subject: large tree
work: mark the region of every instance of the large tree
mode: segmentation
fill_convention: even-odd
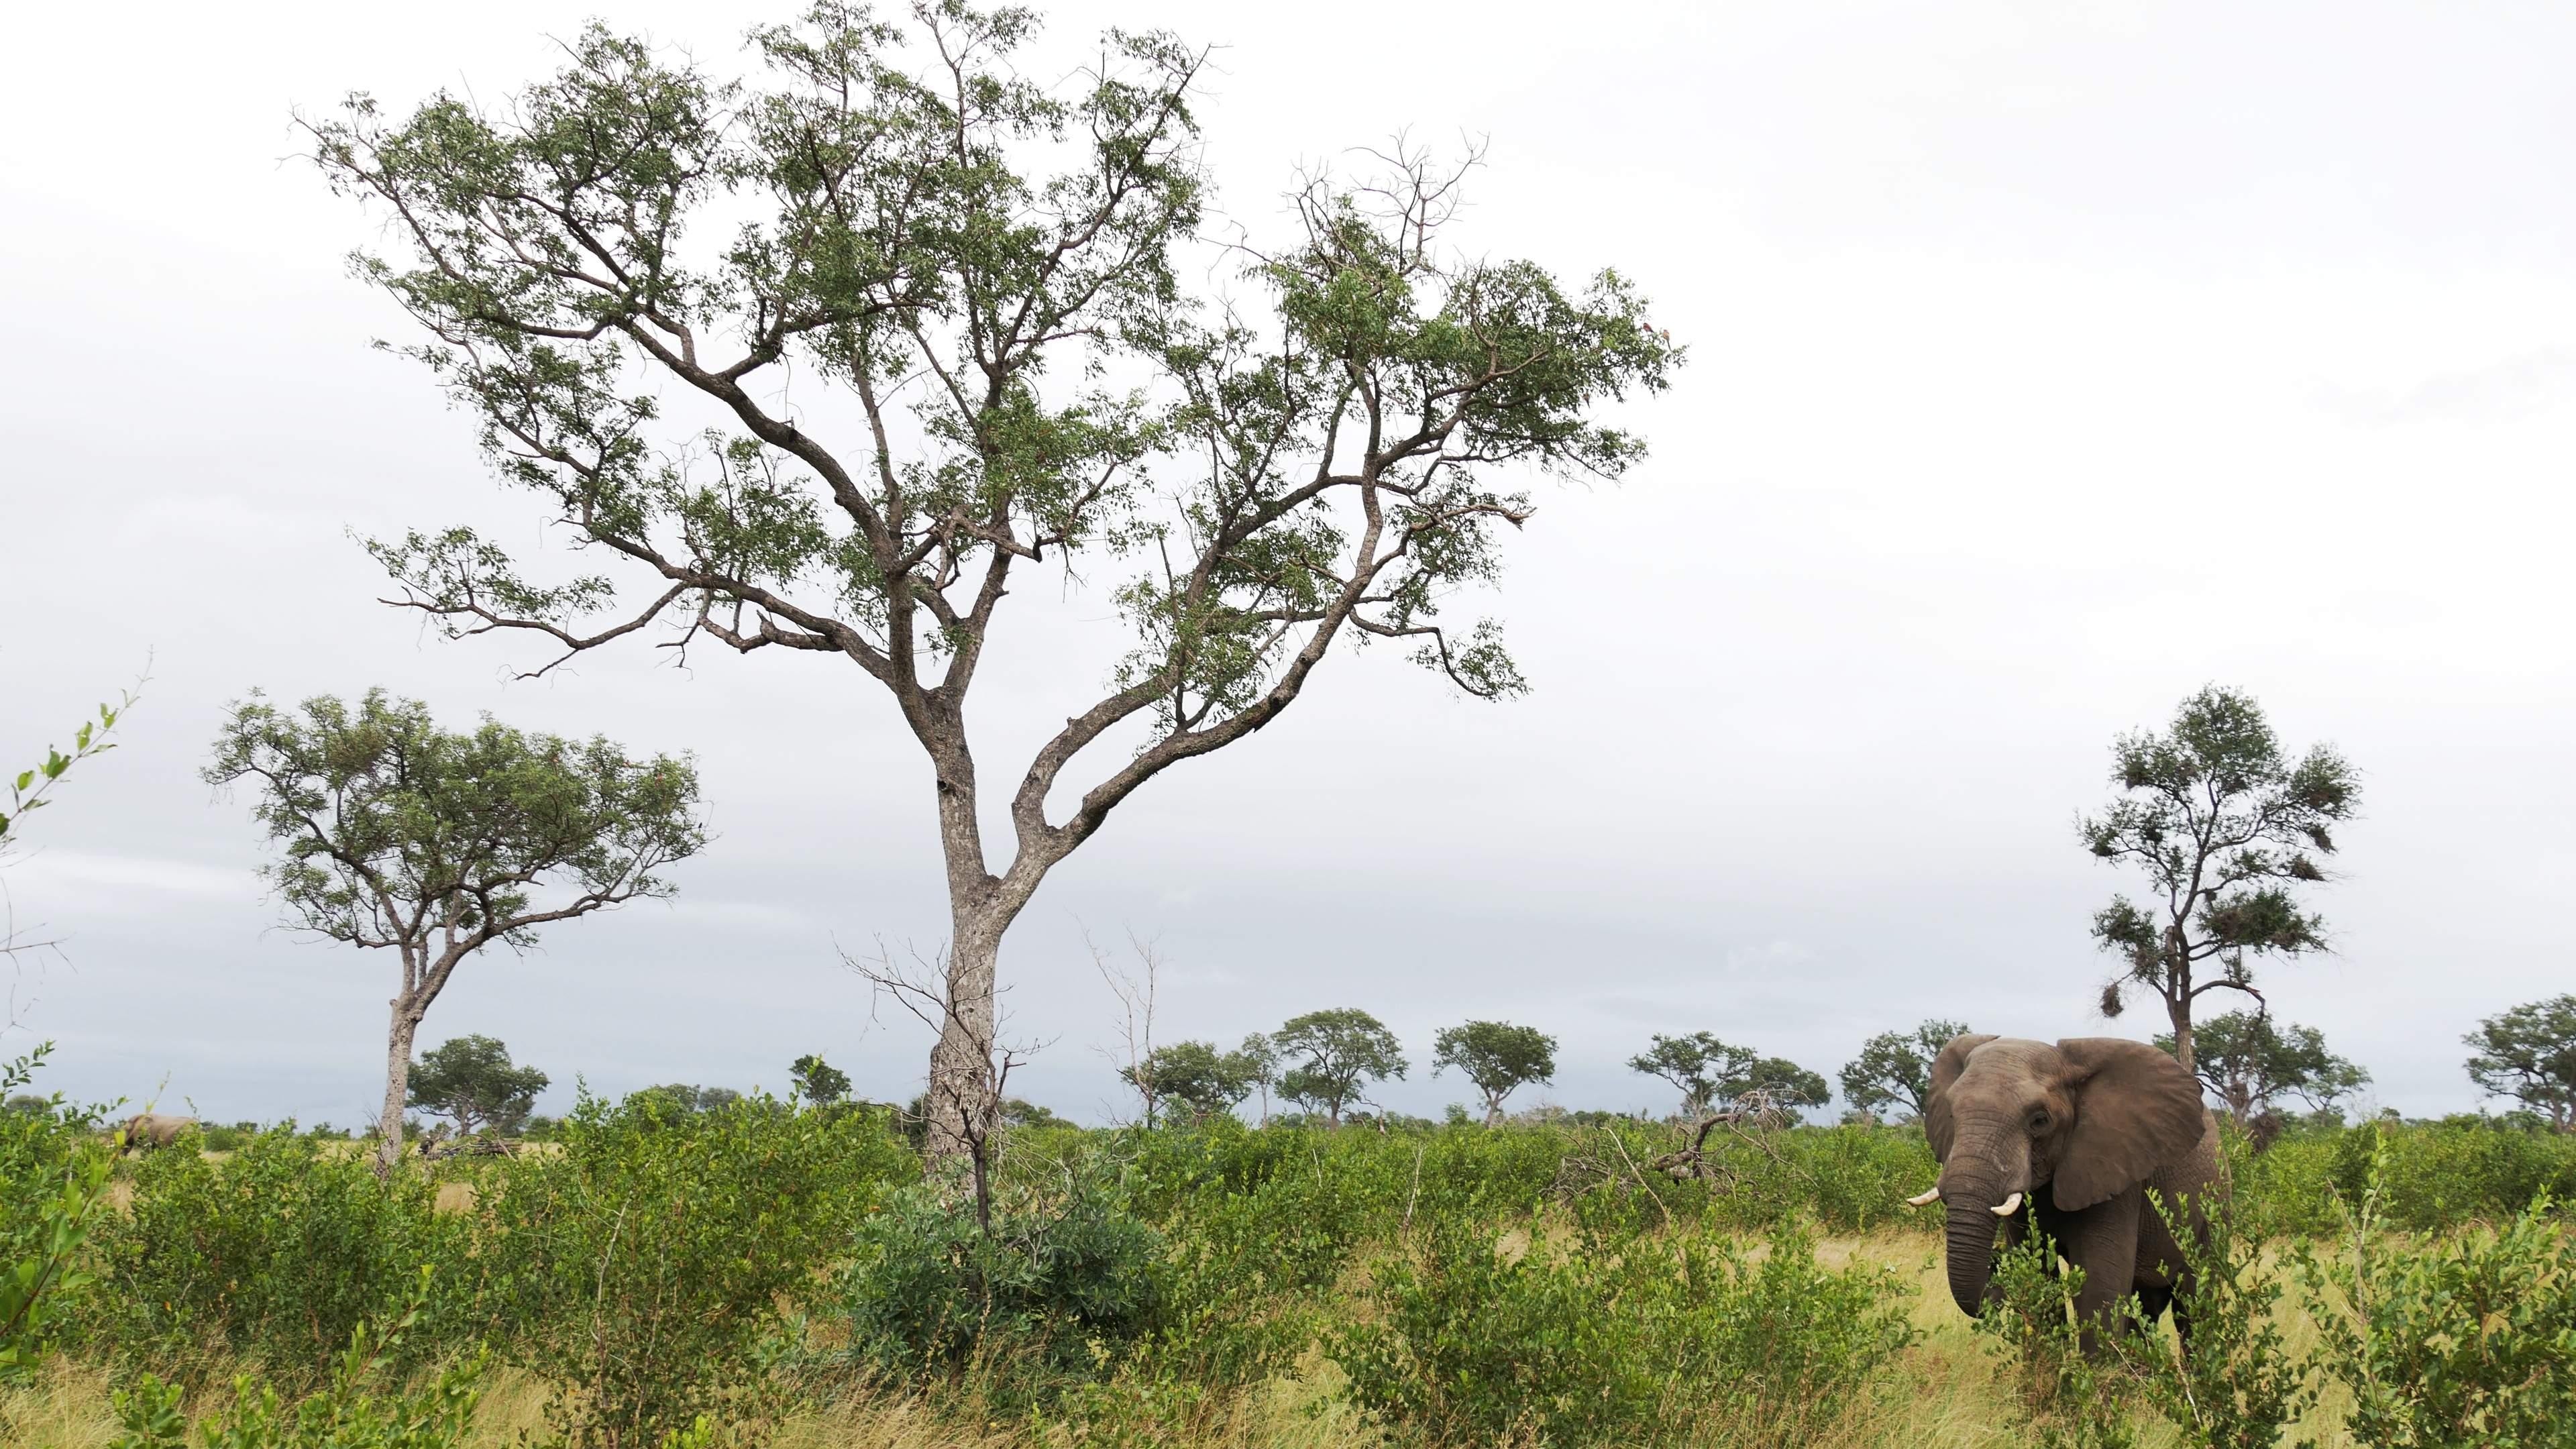
[[[2122,793],[2102,815],[2079,819],[2080,837],[2097,858],[2143,871],[2155,895],[2143,905],[2117,895],[2092,923],[2097,942],[2121,958],[2122,972],[2102,988],[2100,1010],[2118,1016],[2132,987],[2152,991],[2167,1011],[2178,1061],[2194,1067],[2193,1016],[2199,997],[2222,987],[2262,1000],[2253,975],[2254,960],[2267,955],[2291,957],[2326,947],[2322,919],[2301,909],[2294,889],[2327,879],[2316,859],[2336,850],[2330,828],[2353,816],[2359,799],[2358,772],[2330,746],[2316,745],[2293,763],[2253,698],[2212,685],[2182,701],[2169,732],[2138,731],[2115,741],[2112,780]]]
[[[635,758],[602,737],[583,742],[514,730],[489,719],[469,734],[441,730],[423,705],[374,690],[356,705],[318,696],[291,714],[254,697],[233,707],[203,776],[212,785],[251,781],[259,793],[254,812],[283,853],[264,873],[284,905],[289,926],[334,941],[397,952],[401,985],[392,1000],[380,1135],[380,1170],[389,1172],[398,1158],[415,1034],[428,1009],[465,959],[495,942],[524,950],[542,927],[671,889],[655,872],[703,846],[694,767],[670,756]]]
[[[1681,1114],[1687,1118],[1702,1115],[1718,1100],[1738,1094],[1761,1059],[1753,1049],[1726,1044],[1704,1030],[1683,1036],[1652,1035],[1650,1049],[1628,1061],[1632,1070],[1664,1079],[1682,1092]]]
[[[1460,1069],[1485,1097],[1487,1127],[1498,1125],[1503,1120],[1502,1103],[1520,1085],[1552,1081],[1557,1040],[1534,1028],[1493,1021],[1471,1021],[1434,1034],[1434,1075],[1451,1066]]]
[[[2234,1010],[2197,1024],[2193,1067],[2205,1087],[2225,1104],[2238,1123],[2250,1123],[2282,1095],[2296,1096],[2316,1110],[2327,1110],[2371,1081],[2369,1071],[2329,1051],[2318,1028],[2295,1025],[2276,1027],[2267,1011]],[[2171,1036],[2159,1035],[2154,1044],[2170,1052],[2177,1045]]]
[[[1919,1119],[1928,1106],[1931,1064],[1949,1041],[1968,1032],[1966,1024],[1928,1018],[1912,1032],[1888,1031],[1868,1040],[1854,1059],[1843,1066],[1838,1075],[1846,1098],[1855,1108],[1872,1113],[1900,1103]]]
[[[2478,1030],[2463,1039],[2474,1051],[2465,1065],[2472,1080],[2491,1096],[2512,1096],[2530,1110],[2546,1115],[2560,1132],[2576,1130],[2576,995],[2565,995],[2521,1005],[2482,1021]]]
[[[1326,1112],[1329,1125],[1338,1128],[1344,1109],[1374,1081],[1405,1076],[1409,1067],[1396,1037],[1371,1014],[1355,1008],[1316,1011],[1288,1020],[1270,1039],[1281,1061],[1296,1063],[1277,1079],[1282,1097]]]
[[[1262,1068],[1242,1051],[1225,1052],[1205,1040],[1186,1040],[1155,1048],[1121,1074],[1151,1103],[1180,1103],[1197,1119],[1229,1111],[1253,1091]]]
[[[1178,763],[1247,738],[1294,702],[1337,641],[1398,640],[1470,695],[1510,696],[1524,685],[1489,622],[1455,630],[1441,606],[1498,571],[1497,533],[1531,517],[1529,497],[1500,485],[1512,470],[1614,479],[1642,454],[1637,439],[1598,420],[1602,404],[1662,386],[1679,357],[1628,282],[1608,270],[1570,291],[1540,266],[1447,249],[1457,176],[1403,155],[1380,184],[1313,178],[1295,195],[1296,230],[1276,249],[1237,248],[1242,292],[1195,294],[1183,284],[1221,261],[1201,236],[1207,200],[1192,109],[1204,55],[1165,35],[1109,34],[1094,66],[1043,86],[1012,67],[1035,22],[1027,11],[918,0],[907,27],[825,0],[797,23],[752,34],[771,84],[745,88],[596,27],[577,40],[563,72],[496,108],[441,93],[397,123],[364,97],[311,129],[333,185],[386,208],[397,245],[360,263],[428,332],[415,355],[472,415],[503,478],[543,498],[570,538],[641,586],[624,599],[607,573],[542,583],[470,529],[430,530],[370,545],[415,606],[456,634],[522,630],[568,657],[633,634],[838,659],[880,685],[927,759],[950,908],[946,1023],[930,1058],[929,1141],[934,1159],[965,1153],[971,1112],[988,1116],[995,973],[1002,937],[1044,879],[1143,784]],[[1035,715],[1060,724],[1007,779],[1008,844],[991,850],[968,703],[1008,595],[1089,585],[1124,621],[1127,638],[1102,692]]]

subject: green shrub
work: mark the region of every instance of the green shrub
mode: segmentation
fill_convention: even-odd
[[[1912,1340],[1892,1277],[1862,1269],[1829,1272],[1816,1265],[1810,1239],[1794,1231],[1779,1232],[1758,1262],[1730,1239],[1709,1234],[1551,1237],[1535,1227],[1523,1252],[1504,1252],[1491,1221],[1451,1220],[1431,1229],[1417,1258],[1378,1268],[1371,1289],[1381,1320],[1340,1329],[1329,1341],[1358,1401],[1408,1433],[1436,1443],[1496,1443],[1518,1436],[1544,1443],[1795,1443],[1835,1415],[1872,1369]]]
[[[684,1113],[648,1093],[617,1107],[586,1096],[559,1128],[560,1150],[494,1165],[481,1180],[469,1250],[444,1262],[456,1290],[442,1301],[461,1305],[507,1358],[549,1380],[559,1391],[548,1412],[565,1439],[580,1445],[649,1446],[707,1420],[720,1425],[758,1420],[773,1408],[766,1345],[783,1331],[781,1300],[813,1293],[821,1267],[837,1259],[887,1182],[917,1175],[915,1160],[872,1117],[785,1113],[764,1097]]]
[[[2576,1441],[2576,1246],[2548,1216],[2549,1200],[2539,1198],[2501,1229],[2479,1227],[2412,1247],[2382,1239],[2383,1172],[2393,1153],[2382,1150],[2365,1177],[2360,1207],[2348,1216],[2344,1249],[2324,1260],[2305,1244],[2293,1263],[2320,1329],[2321,1367],[2353,1394],[2349,1426],[2356,1441],[2386,1449],[2563,1445]]]
[[[2006,1342],[2019,1358],[2021,1392],[2041,1449],[2131,1449],[2139,1440],[2138,1424],[2126,1401],[2120,1377],[2097,1355],[2085,1352],[2082,1342],[2087,1326],[2080,1322],[2075,1305],[2085,1283],[2084,1269],[2061,1258],[2047,1237],[2035,1236],[1995,1254],[1986,1311],[1973,1322],[1974,1331]]]
[[[468,1219],[434,1212],[438,1183],[411,1172],[380,1183],[366,1155],[293,1134],[292,1124],[247,1140],[226,1160],[180,1151],[152,1152],[135,1163],[131,1210],[103,1221],[97,1235],[99,1281],[83,1307],[85,1337],[192,1380],[215,1358],[253,1361],[288,1385],[315,1384],[364,1319],[384,1320],[397,1311],[421,1264],[468,1257]],[[406,1354],[444,1354],[477,1334],[469,1315],[444,1300],[438,1324],[401,1340]]]
[[[2148,1210],[2162,1214],[2192,1274],[2189,1289],[2177,1295],[2172,1312],[2192,1325],[2189,1353],[2177,1355],[2165,1334],[2150,1334],[2131,1358],[2140,1366],[2148,1400],[2181,1431],[2183,1442],[2198,1449],[2270,1449],[2316,1398],[2307,1366],[2289,1353],[2274,1311],[2283,1289],[2279,1278],[2260,1265],[2262,1233],[2254,1228],[2260,1211],[2226,1198],[2206,1198],[2201,1205],[2206,1235],[2193,1233],[2187,1211],[2151,1192]]]
[[[425,1279],[412,1307],[390,1332],[379,1334],[371,1324],[361,1324],[333,1366],[326,1387],[287,1410],[275,1385],[248,1374],[236,1377],[234,1405],[223,1418],[198,1425],[201,1449],[453,1449],[470,1429],[485,1361],[481,1355],[448,1366],[420,1391],[406,1392],[384,1385],[392,1358],[417,1317]],[[183,1390],[146,1373],[131,1392],[117,1392],[112,1399],[123,1432],[114,1449],[184,1449],[186,1425]]]
[[[86,1120],[65,1108],[60,1098],[17,1094],[0,1117],[0,1379],[26,1374],[54,1349],[63,1305],[92,1280],[84,1265],[114,1164],[108,1149],[89,1135]],[[26,1085],[51,1049],[48,1043],[27,1056],[0,1066],[0,1092]]]
[[[1023,1187],[1005,1187],[995,1204],[989,1232],[976,1221],[971,1192],[955,1182],[918,1185],[894,1193],[857,1233],[855,1257],[841,1290],[854,1361],[875,1376],[907,1382],[936,1371],[953,1374],[973,1363],[1040,1385],[1079,1376],[1109,1361],[1148,1329],[1160,1300],[1163,1236],[1126,1212],[1122,1194],[1094,1168],[1077,1174],[1052,1198]]]

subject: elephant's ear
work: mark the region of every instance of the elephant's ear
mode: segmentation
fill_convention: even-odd
[[[1968,1056],[1979,1047],[1998,1038],[1992,1034],[1964,1034],[1952,1039],[1937,1056],[1932,1066],[1924,1114],[1926,1136],[1937,1160],[1946,1162],[1955,1128],[1947,1097],[1948,1090],[1963,1072]]]
[[[2075,1118],[2054,1177],[2053,1196],[2060,1211],[2074,1211],[2095,1205],[2147,1180],[2163,1165],[2182,1156],[2198,1143],[2207,1127],[2199,1083],[2173,1056],[2141,1042],[2114,1038],[2063,1039],[2056,1045],[2069,1066],[2064,1084],[2073,1098]]]

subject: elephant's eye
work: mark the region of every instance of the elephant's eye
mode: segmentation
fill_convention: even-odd
[[[2034,1131],[2045,1131],[2050,1128],[2052,1120],[2048,1111],[2044,1108],[2034,1109],[2031,1118],[2031,1126]]]

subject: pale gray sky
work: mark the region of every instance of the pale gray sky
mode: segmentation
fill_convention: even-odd
[[[1021,1026],[1055,1042],[1019,1080],[1034,1099],[1087,1118],[1110,1104],[1110,1003],[1080,943],[1153,937],[1171,961],[1162,1034],[1234,1038],[1313,1007],[1364,1006],[1405,1037],[1418,1068],[1385,1099],[1428,1115],[1470,1089],[1426,1076],[1431,1032],[1470,1015],[1535,1022],[1563,1038],[1557,1101],[1663,1108],[1667,1092],[1620,1065],[1654,1031],[1711,1030],[1831,1073],[1867,1035],[1936,1014],[2036,1037],[2151,1030],[2088,1013],[2104,970],[2085,922],[2119,882],[2073,843],[2072,816],[2103,801],[2108,743],[2210,680],[2255,692],[2293,746],[2331,739],[2367,772],[2366,818],[2347,830],[2346,880],[2319,894],[2341,954],[2271,972],[2274,1004],[2377,1073],[2377,1100],[2419,1114],[2472,1106],[2458,1038],[2482,1014],[2568,988],[2569,465],[2576,416],[2576,13],[2543,4],[1889,4],[1201,6],[1090,1],[1057,9],[1029,68],[1072,67],[1102,25],[1167,26],[1226,48],[1204,119],[1227,214],[1273,235],[1291,167],[1389,137],[1491,139],[1458,245],[1635,277],[1694,357],[1672,394],[1634,412],[1656,456],[1618,488],[1546,488],[1498,600],[1537,693],[1504,707],[1462,702],[1385,650],[1337,659],[1279,725],[1155,782],[1043,889],[1005,951]],[[425,638],[345,534],[469,520],[534,545],[537,512],[490,483],[468,433],[416,370],[365,345],[408,325],[341,267],[373,225],[298,162],[288,114],[365,87],[400,107],[443,85],[495,99],[538,75],[591,13],[734,66],[741,32],[783,7],[475,1],[432,8],[294,4],[31,9],[12,21],[0,390],[11,580],[0,638],[0,749],[25,759],[155,658],[122,750],[79,771],[5,877],[21,923],[69,933],[68,960],[20,981],[26,1031],[62,1043],[52,1083],[83,1097],[182,1097],[213,1116],[359,1120],[377,1086],[391,962],[271,931],[247,812],[194,780],[223,702],[256,685],[287,698],[384,684],[443,711],[699,753],[720,842],[677,873],[681,898],[556,930],[539,954],[474,962],[429,1017],[423,1040],[485,1031],[571,1085],[783,1084],[788,1059],[821,1049],[878,1097],[911,1090],[923,1043],[869,1008],[834,949],[941,932],[927,771],[875,686],[824,659],[607,652],[543,683],[504,683],[518,646]],[[1011,756],[1106,669],[1098,602],[1078,599],[1000,645],[978,719],[991,758]]]

